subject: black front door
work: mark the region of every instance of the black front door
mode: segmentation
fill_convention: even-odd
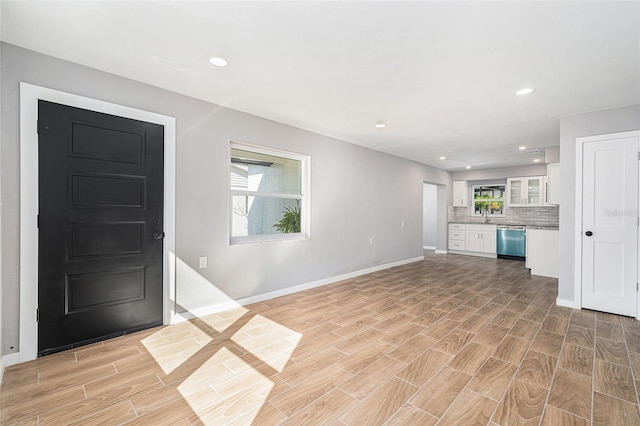
[[[110,337],[162,324],[163,314],[163,145],[163,126],[43,101],[39,101],[38,129],[39,139],[39,222],[38,352],[40,356]]]

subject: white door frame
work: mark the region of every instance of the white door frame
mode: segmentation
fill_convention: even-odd
[[[574,308],[581,309],[582,305],[582,226],[583,178],[583,146],[585,143],[622,138],[635,137],[640,138],[640,130],[633,131],[614,133],[585,137],[576,138],[576,173],[575,177],[576,187],[575,214],[575,246],[574,269],[574,299],[575,303]],[[636,319],[640,320],[640,291],[636,296]],[[640,244],[638,250],[639,256],[636,267],[640,266]],[[640,231],[638,237],[640,242]]]
[[[19,347],[17,362],[25,362],[37,358],[37,329],[36,312],[38,301],[38,231],[37,227],[38,201],[38,145],[37,124],[39,99],[104,113],[162,125],[164,129],[164,225],[165,237],[163,247],[163,324],[172,323],[175,313],[175,170],[176,148],[176,119],[172,117],[63,92],[22,82],[20,86],[20,302]]]

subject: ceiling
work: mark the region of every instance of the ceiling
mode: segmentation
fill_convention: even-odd
[[[246,112],[452,171],[531,164],[535,156],[517,149],[522,145],[542,149],[559,145],[560,117],[640,103],[640,2],[403,2],[399,1],[351,2],[226,2],[2,1],[1,39],[6,42]],[[227,59],[228,67],[213,67],[208,61],[212,55]],[[518,96],[514,92],[527,86],[537,89],[532,95]],[[386,122],[387,128],[374,128],[377,122]]]

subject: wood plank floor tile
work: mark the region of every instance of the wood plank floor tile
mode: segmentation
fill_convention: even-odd
[[[557,368],[549,396],[548,403],[549,404],[583,418],[590,418],[591,414],[592,388],[592,382],[591,378],[572,371],[561,368]]]
[[[90,422],[94,424],[123,424],[137,418],[137,416],[133,407],[129,401],[124,401],[110,406],[104,410],[96,413],[91,413]],[[70,426],[81,425],[85,425],[89,419],[82,419],[68,424]]]
[[[486,425],[489,421],[494,410],[496,408],[497,402],[469,390],[464,389],[459,396],[450,407],[441,419],[438,425],[443,426],[449,425],[453,426],[464,425]],[[468,408],[473,406],[473,410]]]
[[[462,330],[456,328],[449,333],[432,346],[432,350],[433,349],[452,355],[457,353],[475,336],[473,333]]]
[[[501,326],[510,328],[519,320],[520,314],[509,310],[503,309],[492,319],[490,323]]]
[[[549,315],[543,322],[540,329],[561,335],[564,335],[569,323],[566,319],[554,316]],[[595,323],[595,317],[594,319],[594,325]]]
[[[330,424],[336,421],[359,402],[359,401],[339,389],[334,389],[306,406],[284,422],[285,425],[318,424]]]
[[[595,357],[601,360],[626,366],[630,366],[630,362],[627,350],[627,345],[623,342],[615,341],[603,338],[596,337],[595,346]]]
[[[541,424],[541,426],[557,426],[561,425],[574,426],[588,426],[592,423],[588,420],[577,416],[549,405],[547,405],[545,409]]]
[[[518,366],[492,357],[490,357],[475,375],[467,385],[467,388],[473,391],[496,401],[500,400],[516,372]]]
[[[634,403],[637,403],[637,399],[636,391],[631,369],[629,368],[596,359],[594,371],[594,390],[598,392]]]
[[[593,424],[600,426],[608,426],[614,424],[628,426],[636,426],[640,424],[640,411],[637,404],[634,404],[596,392],[594,394]]]
[[[595,329],[596,322],[596,315],[594,311],[582,310],[573,311],[570,320],[570,325],[578,326],[590,329]]]
[[[340,385],[340,389],[346,392],[350,395],[358,399],[363,399],[371,392],[382,383],[387,381],[388,379],[405,366],[405,364],[388,356],[384,356],[373,363],[348,380]]]
[[[288,416],[292,415],[327,392],[338,386],[353,377],[353,375],[336,366],[331,366],[315,374],[299,385],[270,399],[274,407]]]
[[[341,420],[348,425],[377,424],[382,424],[401,407],[414,395],[418,388],[402,380],[393,377],[386,382],[372,393],[351,411],[343,416]]]
[[[473,339],[473,341],[479,343],[489,346],[497,347],[500,342],[501,342],[508,332],[509,328],[500,326],[493,324],[487,324]]]
[[[625,341],[625,337],[622,325],[613,323],[606,321],[600,321],[600,320],[596,322],[596,336],[606,338],[611,340],[620,341]]]
[[[510,385],[492,417],[492,421],[497,424],[506,426],[520,424],[538,424],[541,417],[548,391],[544,389],[519,380],[514,380]]]
[[[407,365],[403,369],[396,373],[396,377],[418,386],[422,386],[436,374],[452,357],[445,353],[431,349],[430,349]]]
[[[565,344],[560,357],[559,366],[563,368],[589,376],[593,374],[594,351],[583,347],[571,344]]]
[[[460,322],[442,318],[436,322],[432,325],[426,328],[422,333],[426,335],[437,339],[441,339],[458,326]]]
[[[494,351],[493,357],[515,364],[519,364],[524,356],[531,342],[527,340],[513,336],[507,335]]]
[[[449,363],[449,367],[456,369],[472,376],[476,374],[476,373],[489,357],[494,350],[494,348],[473,342],[470,342],[459,351]]]
[[[566,343],[569,343],[584,347],[586,348],[593,349],[595,345],[595,331],[590,329],[570,325],[567,331],[566,336]]]
[[[402,362],[409,363],[434,345],[439,340],[422,334],[417,334],[398,347],[388,354],[389,356]]]
[[[549,332],[544,330],[540,330],[536,335],[531,345],[530,349],[538,352],[547,354],[553,356],[558,357],[560,354],[564,339],[564,336]]]
[[[541,388],[549,389],[552,381],[558,359],[553,356],[529,350],[525,356],[516,375],[516,379],[524,381]]]
[[[421,388],[415,396],[411,399],[410,403],[419,408],[436,417],[441,417],[451,404],[458,396],[462,390],[471,378],[471,376],[456,370],[448,367],[444,367],[426,384]]]
[[[391,416],[384,424],[386,426],[404,426],[409,425],[434,426],[438,421],[438,419],[410,404],[406,403]]]

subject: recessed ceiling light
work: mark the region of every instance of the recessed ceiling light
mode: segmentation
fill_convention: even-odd
[[[517,95],[525,95],[533,93],[536,90],[533,88],[525,88],[516,92]]]
[[[465,169],[471,169],[471,166],[469,165],[465,167],[467,168]]]
[[[540,162],[540,159],[538,158],[534,159],[533,161],[537,163],[538,162]]]
[[[385,128],[386,126],[386,124],[381,122],[377,123],[375,125],[376,128]]]
[[[440,156],[439,158],[440,160],[444,160],[447,158],[444,156]]]
[[[218,57],[211,57],[209,60],[210,63],[215,66],[222,67],[226,66],[228,63],[225,59]]]
[[[528,147],[524,146],[521,146],[517,149],[522,150],[524,150]]]

